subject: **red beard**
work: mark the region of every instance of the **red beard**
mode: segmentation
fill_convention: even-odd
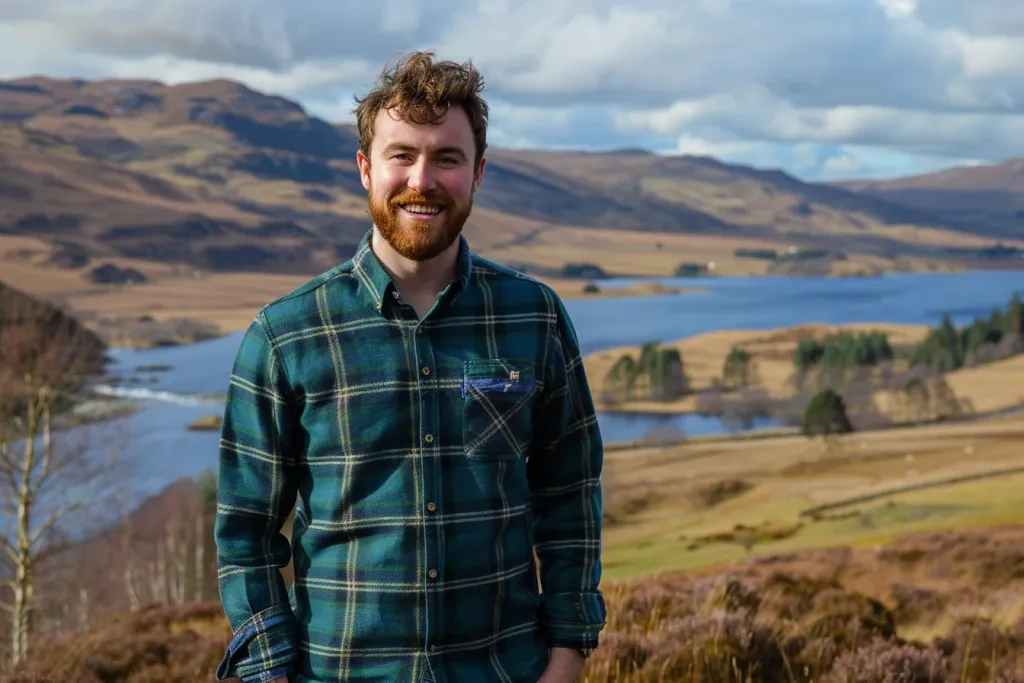
[[[379,232],[395,251],[404,257],[416,261],[424,261],[436,256],[452,245],[461,233],[472,207],[472,196],[464,205],[458,205],[442,189],[425,196],[413,190],[407,190],[386,201],[374,199],[372,185],[368,195],[369,212]],[[418,204],[436,205],[442,209],[442,214],[429,221],[418,221],[402,216],[401,204]]]

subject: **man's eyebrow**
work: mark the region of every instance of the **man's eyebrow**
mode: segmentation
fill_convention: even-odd
[[[410,144],[395,142],[387,145],[383,150],[384,153],[397,152],[414,152],[418,149]],[[445,146],[432,151],[436,155],[454,155],[464,159],[467,156],[461,148],[456,146]]]

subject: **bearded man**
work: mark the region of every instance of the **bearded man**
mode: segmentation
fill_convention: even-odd
[[[462,231],[484,174],[488,106],[482,98],[483,79],[471,63],[436,62],[429,51],[403,57],[358,104],[359,168],[373,222],[353,257],[261,309],[241,341],[232,372],[220,441],[216,538],[221,598],[234,634],[216,676],[247,681],[362,681],[567,683],[577,679],[607,620],[600,584],[602,442],[574,328],[559,297],[548,286],[473,254]],[[292,562],[294,580],[288,588],[280,570]],[[290,539],[281,532],[294,509]]]

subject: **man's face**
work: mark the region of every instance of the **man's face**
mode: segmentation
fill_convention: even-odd
[[[412,260],[423,261],[438,255],[457,239],[472,208],[472,199],[482,177],[485,160],[475,165],[475,144],[468,116],[461,107],[452,107],[438,124],[414,124],[401,119],[396,112],[380,111],[377,116],[369,160],[360,151],[357,157],[364,186],[367,190],[370,213],[382,237],[401,255]]]

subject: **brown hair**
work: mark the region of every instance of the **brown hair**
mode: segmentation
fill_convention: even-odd
[[[450,107],[461,106],[469,117],[476,148],[476,163],[480,162],[487,145],[486,138],[488,106],[480,95],[484,86],[483,76],[470,62],[460,64],[450,61],[433,61],[434,51],[412,52],[399,59],[392,69],[382,70],[376,87],[363,98],[356,98],[357,106],[354,111],[357,118],[360,150],[369,158],[377,114],[382,110],[388,111],[393,109],[403,118],[417,124],[438,123]]]

